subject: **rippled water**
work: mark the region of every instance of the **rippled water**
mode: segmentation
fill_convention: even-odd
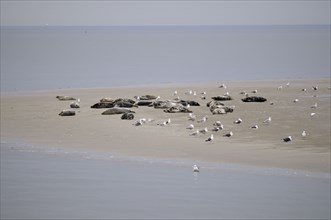
[[[330,174],[307,173],[292,170],[260,168],[223,164],[214,164],[166,159],[162,160],[150,158],[131,158],[98,152],[69,151],[62,149],[37,147],[6,142],[1,144],[1,218],[41,218],[45,219],[74,218],[86,218],[90,219],[105,218],[154,218],[262,218],[330,218]],[[192,162],[200,164],[201,173],[192,173]]]

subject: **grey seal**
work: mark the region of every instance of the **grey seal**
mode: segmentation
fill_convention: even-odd
[[[121,117],[122,120],[133,120],[134,118],[134,114],[130,113],[124,113]]]
[[[244,102],[263,102],[267,101],[267,99],[263,97],[251,96],[245,98],[241,100]]]
[[[118,114],[131,113],[135,113],[135,112],[129,109],[125,108],[114,107],[112,108],[105,110],[107,111],[102,112],[102,115],[111,115]]]
[[[57,99],[61,101],[76,100],[76,98],[69,96],[56,96]]]
[[[76,114],[74,110],[64,110],[60,112],[59,115],[62,116],[74,116]]]

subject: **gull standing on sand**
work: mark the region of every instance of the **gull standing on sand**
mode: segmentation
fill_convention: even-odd
[[[229,133],[222,135],[225,137],[229,137],[233,136],[233,132],[231,130]]]
[[[290,136],[287,137],[282,139],[284,143],[285,142],[289,142],[292,141],[292,137]]]
[[[207,116],[204,116],[204,117],[196,122],[200,123],[203,123],[207,121]]]
[[[213,125],[219,127],[217,126],[222,126],[222,123],[219,121],[215,121],[215,123],[213,123]]]
[[[168,120],[158,124],[157,125],[161,126],[165,126],[171,123],[170,117]]]
[[[310,107],[316,109],[318,106],[318,104],[316,103],[312,106]]]
[[[239,118],[232,123],[237,124],[238,124],[242,123],[242,119],[240,118]]]
[[[218,132],[218,131],[223,129],[223,127],[214,127],[214,129],[213,127],[211,131]]]
[[[197,136],[199,134],[199,130],[197,130],[189,135],[193,136]]]
[[[300,100],[298,99],[294,99],[293,102],[296,103]]]
[[[209,142],[213,141],[214,138],[212,133],[211,136],[207,139],[204,141]]]
[[[188,120],[195,121],[196,117],[193,113],[189,113],[188,118]]]
[[[313,117],[317,114],[313,112],[314,113],[310,113],[310,117]]]
[[[302,135],[303,138],[307,136],[307,134],[305,130],[304,130],[301,135]]]
[[[223,88],[226,89],[228,87],[224,84],[223,84],[219,86],[219,88]]]
[[[178,93],[176,89],[173,94],[173,96],[177,96]]]
[[[266,124],[271,122],[271,117],[270,116],[265,120],[262,122]]]
[[[194,129],[194,125],[192,124],[191,124],[187,127],[186,128],[186,129],[190,129],[190,130]]]
[[[250,128],[254,129],[258,129],[258,125],[255,125]]]
[[[203,128],[205,129],[199,130],[200,133],[205,134],[208,132],[208,128],[207,127]]]
[[[142,118],[138,120],[132,125],[139,126],[140,126],[146,123],[146,119],[144,118]]]

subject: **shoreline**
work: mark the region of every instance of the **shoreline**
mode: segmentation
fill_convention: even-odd
[[[52,147],[67,147],[73,149],[87,149],[103,151],[134,157],[144,156],[154,158],[162,158],[187,159],[210,162],[249,165],[267,167],[286,168],[305,171],[330,173],[330,124],[325,124],[330,118],[330,92],[329,87],[330,79],[271,80],[236,82],[224,81],[228,86],[228,90],[218,88],[218,83],[205,83],[174,85],[170,84],[131,87],[73,89],[32,92],[21,92],[13,94],[1,94],[1,139],[16,139],[33,144]],[[191,99],[200,102],[201,107],[191,107],[194,113],[199,117],[205,115],[209,116],[208,122],[204,125],[195,124],[201,128],[206,127],[211,128],[214,120],[221,120],[227,128],[218,133],[213,133],[216,137],[213,143],[204,143],[209,134],[196,137],[189,136],[191,132],[184,129],[188,124],[186,113],[165,113],[161,110],[148,107],[141,107],[132,109],[136,112],[134,121],[122,121],[119,115],[109,116],[102,116],[101,112],[106,109],[93,109],[89,107],[103,97],[124,98],[131,98],[135,95],[142,95],[147,94],[160,95],[162,99],[172,99],[172,93],[176,88],[183,99]],[[235,97],[233,101],[223,103],[227,105],[236,105],[236,109],[233,113],[224,115],[212,115],[205,105],[211,96],[222,95],[226,90]],[[71,118],[61,117],[57,115],[62,109],[68,108],[69,102],[56,100],[54,95],[70,95],[80,97],[82,105],[77,115]],[[268,103],[241,103],[239,92],[243,90],[251,91],[256,88],[260,92],[256,95],[266,96]],[[207,100],[201,100],[197,97],[187,96],[183,93],[189,88],[199,91],[207,90]],[[143,117],[152,117],[155,122],[138,127],[131,125],[138,119]],[[316,118],[312,119],[306,115],[311,111],[310,106],[315,102],[319,102],[319,108],[315,110],[318,114]],[[170,117],[173,123],[167,127],[158,127],[157,123]],[[295,137],[292,143],[282,143],[280,139],[289,133]],[[265,126],[261,123],[268,115],[272,115],[274,121],[269,126]],[[306,139],[300,137],[301,129],[311,126]],[[236,133],[231,139],[222,136],[224,132],[232,130]],[[244,121],[242,125],[235,125],[231,122],[238,117],[242,117]],[[261,128],[253,132],[249,127],[253,123],[259,123]],[[301,101],[293,105],[292,100],[298,96]],[[313,85],[318,85],[320,89],[316,91],[310,90]],[[283,91],[277,91],[278,85],[283,85]],[[291,82],[290,88],[285,87],[285,82]],[[299,90],[304,87],[308,88],[306,93]],[[269,101],[276,101],[274,106],[269,105]],[[320,95],[313,98],[314,93]]]

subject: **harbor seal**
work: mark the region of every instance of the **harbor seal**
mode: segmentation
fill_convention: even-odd
[[[169,113],[192,113],[192,111],[185,107],[181,105],[176,105],[178,106],[174,106],[164,110],[164,112]]]
[[[263,97],[251,96],[245,98],[241,100],[244,102],[263,102],[267,101],[267,99]]]
[[[131,113],[135,113],[135,112],[131,110],[126,108],[114,107],[112,108],[105,110],[107,111],[102,112],[102,115],[111,115],[118,114]]]
[[[74,110],[64,110],[60,112],[59,115],[62,116],[74,116],[76,114]]]
[[[220,96],[212,97],[213,100],[218,101],[226,101],[233,100],[233,98],[231,96],[227,95],[222,95],[224,96]]]
[[[56,96],[57,99],[61,101],[76,100],[76,98],[69,96]]]
[[[98,108],[96,109],[103,108],[113,108],[115,106],[113,102],[101,102],[97,103],[91,106],[91,108]]]
[[[124,113],[121,117],[122,120],[133,120],[134,118],[134,114],[130,113]]]

